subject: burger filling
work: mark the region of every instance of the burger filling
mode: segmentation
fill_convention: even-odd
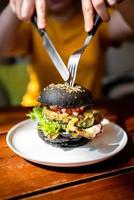
[[[33,110],[29,115],[32,119],[36,119],[38,122],[38,129],[39,129],[43,132],[45,136],[51,139],[53,139],[57,138],[60,134],[60,133],[64,132],[71,135],[71,137],[77,137],[80,135],[86,138],[91,139],[95,137],[101,130],[101,126],[102,127],[100,123],[102,119],[102,115],[98,111],[94,111],[90,108],[83,107],[72,109],[73,108],[62,109],[55,106],[44,106],[42,107],[37,107],[33,108]]]

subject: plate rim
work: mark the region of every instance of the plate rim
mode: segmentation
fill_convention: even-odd
[[[111,153],[105,157],[91,161],[73,162],[63,162],[65,163],[59,162],[53,162],[43,161],[35,160],[31,158],[30,158],[24,154],[19,151],[16,150],[13,146],[12,142],[12,138],[15,133],[15,129],[16,129],[20,126],[21,126],[26,123],[30,121],[32,122],[32,120],[30,119],[26,119],[22,121],[19,122],[12,127],[8,132],[6,136],[6,142],[9,148],[16,154],[24,159],[25,159],[34,163],[48,166],[57,167],[77,167],[90,165],[99,163],[100,162],[104,161],[111,158],[112,157],[120,152],[126,145],[128,141],[128,137],[126,132],[122,127],[115,123],[111,121],[106,118],[103,119],[107,121],[107,122],[117,127],[123,131],[123,139],[125,136],[124,142],[117,151]],[[47,145],[49,145],[48,143]]]

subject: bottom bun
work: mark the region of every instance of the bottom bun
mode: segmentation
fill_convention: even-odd
[[[81,136],[80,136],[76,138],[74,138],[70,137],[70,134],[60,133],[60,134],[56,139],[52,140],[51,140],[45,136],[43,132],[41,132],[43,131],[39,129],[38,132],[39,137],[45,141],[47,143],[53,145],[51,146],[60,147],[76,147],[81,146],[89,142],[89,139],[85,138]]]

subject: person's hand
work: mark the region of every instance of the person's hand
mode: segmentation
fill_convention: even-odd
[[[81,0],[82,4],[82,8],[84,17],[85,25],[85,30],[88,32],[92,29],[93,25],[94,11],[96,11],[99,16],[100,16],[103,21],[108,21],[110,18],[110,16],[108,12],[107,6],[114,6],[118,3],[122,1],[123,0]]]
[[[12,10],[17,16],[20,20],[30,20],[31,16],[32,17],[34,10],[35,9],[36,9],[37,15],[37,23],[39,28],[44,28],[45,26],[45,21],[46,5],[45,0],[10,0],[10,5],[12,9]]]

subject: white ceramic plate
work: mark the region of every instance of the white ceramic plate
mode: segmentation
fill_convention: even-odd
[[[114,123],[111,122],[106,119],[103,120],[103,133],[101,134],[93,140],[88,142],[87,144],[79,147],[71,148],[64,148],[54,147],[50,145],[45,143],[38,135],[36,127],[37,123],[29,119],[19,123],[12,128],[8,133],[6,138],[8,146],[17,154],[22,157],[28,160],[36,163],[50,166],[67,167],[71,167],[88,165],[100,162],[109,158],[113,156],[119,152],[123,149],[127,142],[127,135],[125,131],[120,127]]]

